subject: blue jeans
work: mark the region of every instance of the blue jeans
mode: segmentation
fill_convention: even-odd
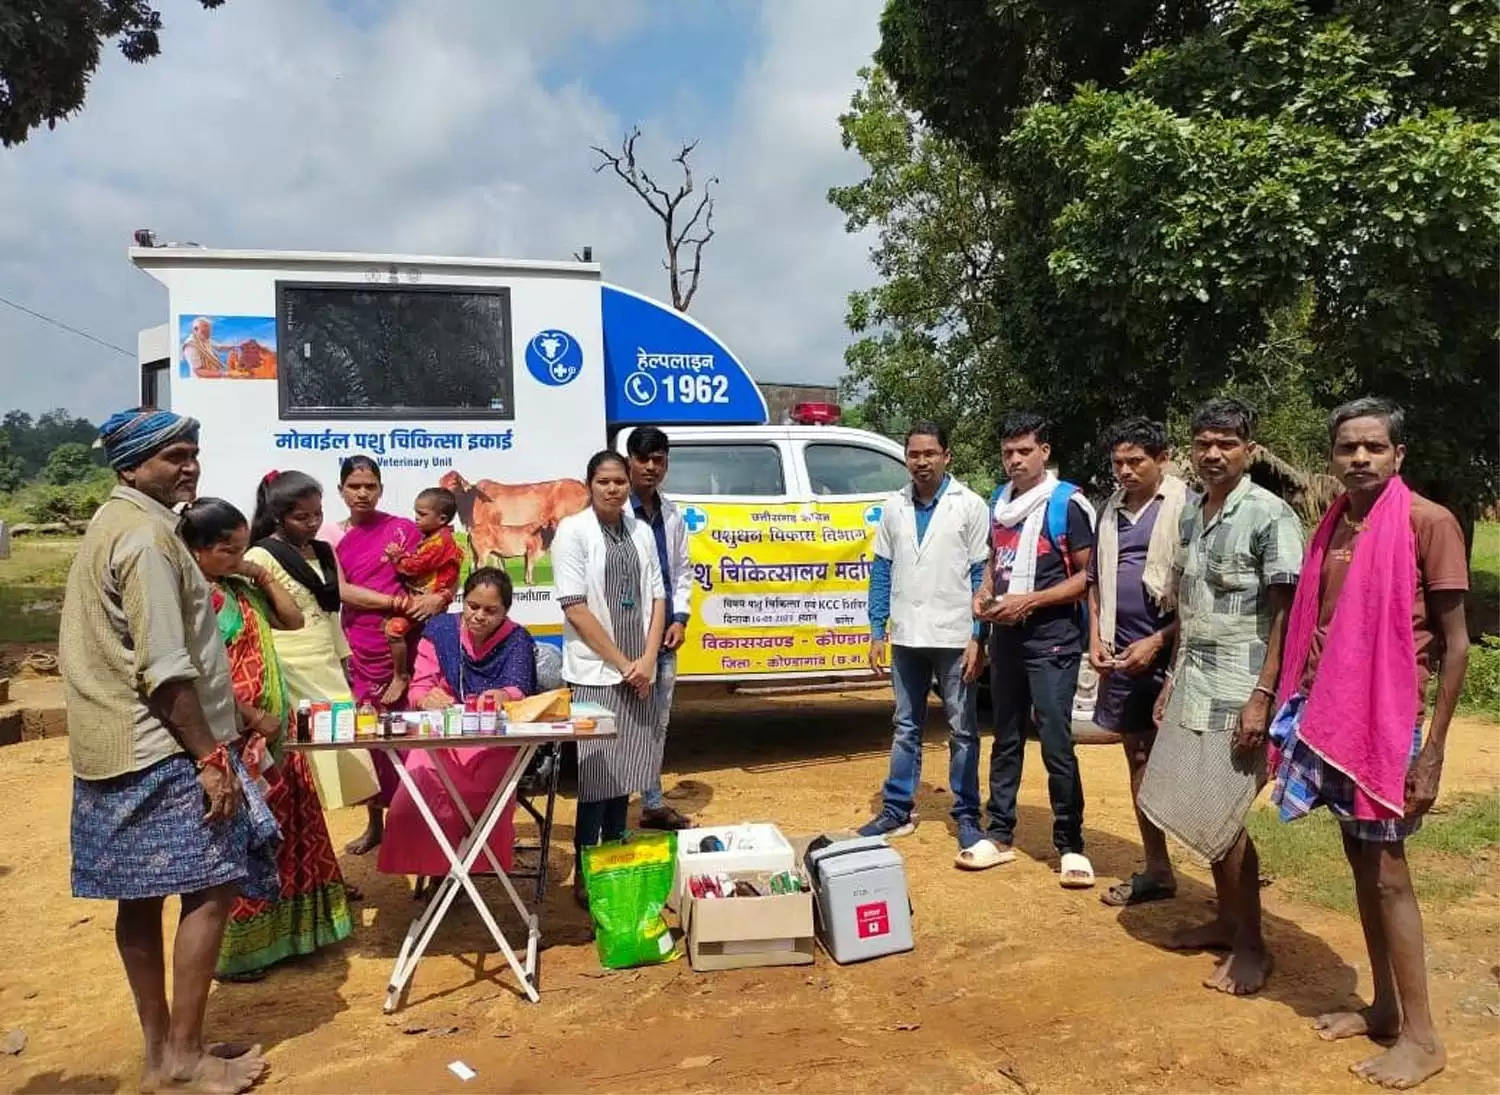
[[[669,722],[677,672],[676,663],[676,651],[662,651],[658,658],[657,676],[655,685],[661,728],[664,738]],[[655,810],[665,807],[661,783],[661,774],[659,768],[653,775],[649,784],[642,793],[642,805],[644,809]]]
[[[979,814],[978,762],[979,744],[975,685],[962,680],[962,649],[922,648],[891,645],[891,674],[895,699],[894,730],[889,775],[883,787],[884,812],[905,821],[912,812],[921,769],[922,729],[932,682],[936,676],[949,726],[949,782],[954,798],[951,812],[963,835],[966,828],[977,834]]]
[[[999,843],[1012,844],[1016,824],[1017,798],[1022,772],[1025,727],[1034,715],[1044,765],[1048,774],[1048,787],[1053,816],[1053,844],[1058,853],[1083,852],[1082,822],[1084,799],[1072,735],[1072,709],[1080,663],[1080,654],[1034,654],[1025,651],[1019,644],[996,635],[991,642],[991,698],[995,722],[995,735],[991,758],[988,836]]]

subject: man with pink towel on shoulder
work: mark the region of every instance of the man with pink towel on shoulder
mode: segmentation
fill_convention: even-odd
[[[1276,774],[1272,800],[1288,822],[1324,805],[1339,819],[1373,971],[1374,1003],[1361,1011],[1334,1011],[1319,1017],[1314,1026],[1325,1041],[1360,1036],[1394,1044],[1351,1069],[1378,1086],[1409,1089],[1445,1068],[1446,1058],[1429,1009],[1422,922],[1405,856],[1404,838],[1417,830],[1437,795],[1448,728],[1465,676],[1469,648],[1463,600],[1468,587],[1467,550],[1459,524],[1450,511],[1414,493],[1402,482],[1404,412],[1388,399],[1360,398],[1337,409],[1330,418],[1332,468],[1346,489],[1321,522],[1307,552],[1286,631],[1277,716],[1271,728],[1271,765]],[[1425,743],[1421,733],[1426,680],[1433,666],[1440,666],[1439,686]]]

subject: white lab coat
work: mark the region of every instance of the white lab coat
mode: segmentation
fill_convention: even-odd
[[[555,594],[558,599],[581,596],[610,637],[615,640],[614,624],[606,594],[605,577],[606,538],[592,507],[561,520],[551,547]],[[593,651],[565,617],[563,635],[563,676],[568,681],[584,685],[611,686],[621,682],[621,674]],[[627,511],[623,515],[626,532],[634,543],[640,561],[643,602],[640,613],[643,635],[649,635],[653,601],[665,597],[654,537],[650,528]]]
[[[915,511],[910,483],[887,498],[874,540],[874,554],[892,560],[889,641],[899,646],[962,649],[971,640],[973,628],[971,566],[988,558],[989,515],[986,503],[957,479],[950,477],[921,541],[917,542]]]

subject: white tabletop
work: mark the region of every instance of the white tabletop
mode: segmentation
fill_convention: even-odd
[[[524,744],[601,740],[617,737],[617,732],[613,720],[601,720],[591,729],[580,729],[567,722],[551,723],[518,724],[507,733],[469,734],[455,737],[403,735],[367,737],[335,742],[285,742],[285,748],[303,752],[332,752],[341,750],[374,749],[426,750],[448,748],[481,748],[514,747]]]

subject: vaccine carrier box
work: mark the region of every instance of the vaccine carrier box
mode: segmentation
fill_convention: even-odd
[[[835,841],[806,853],[806,865],[813,882],[819,933],[824,946],[837,963],[846,964],[913,949],[911,911],[903,860],[882,836]]]

